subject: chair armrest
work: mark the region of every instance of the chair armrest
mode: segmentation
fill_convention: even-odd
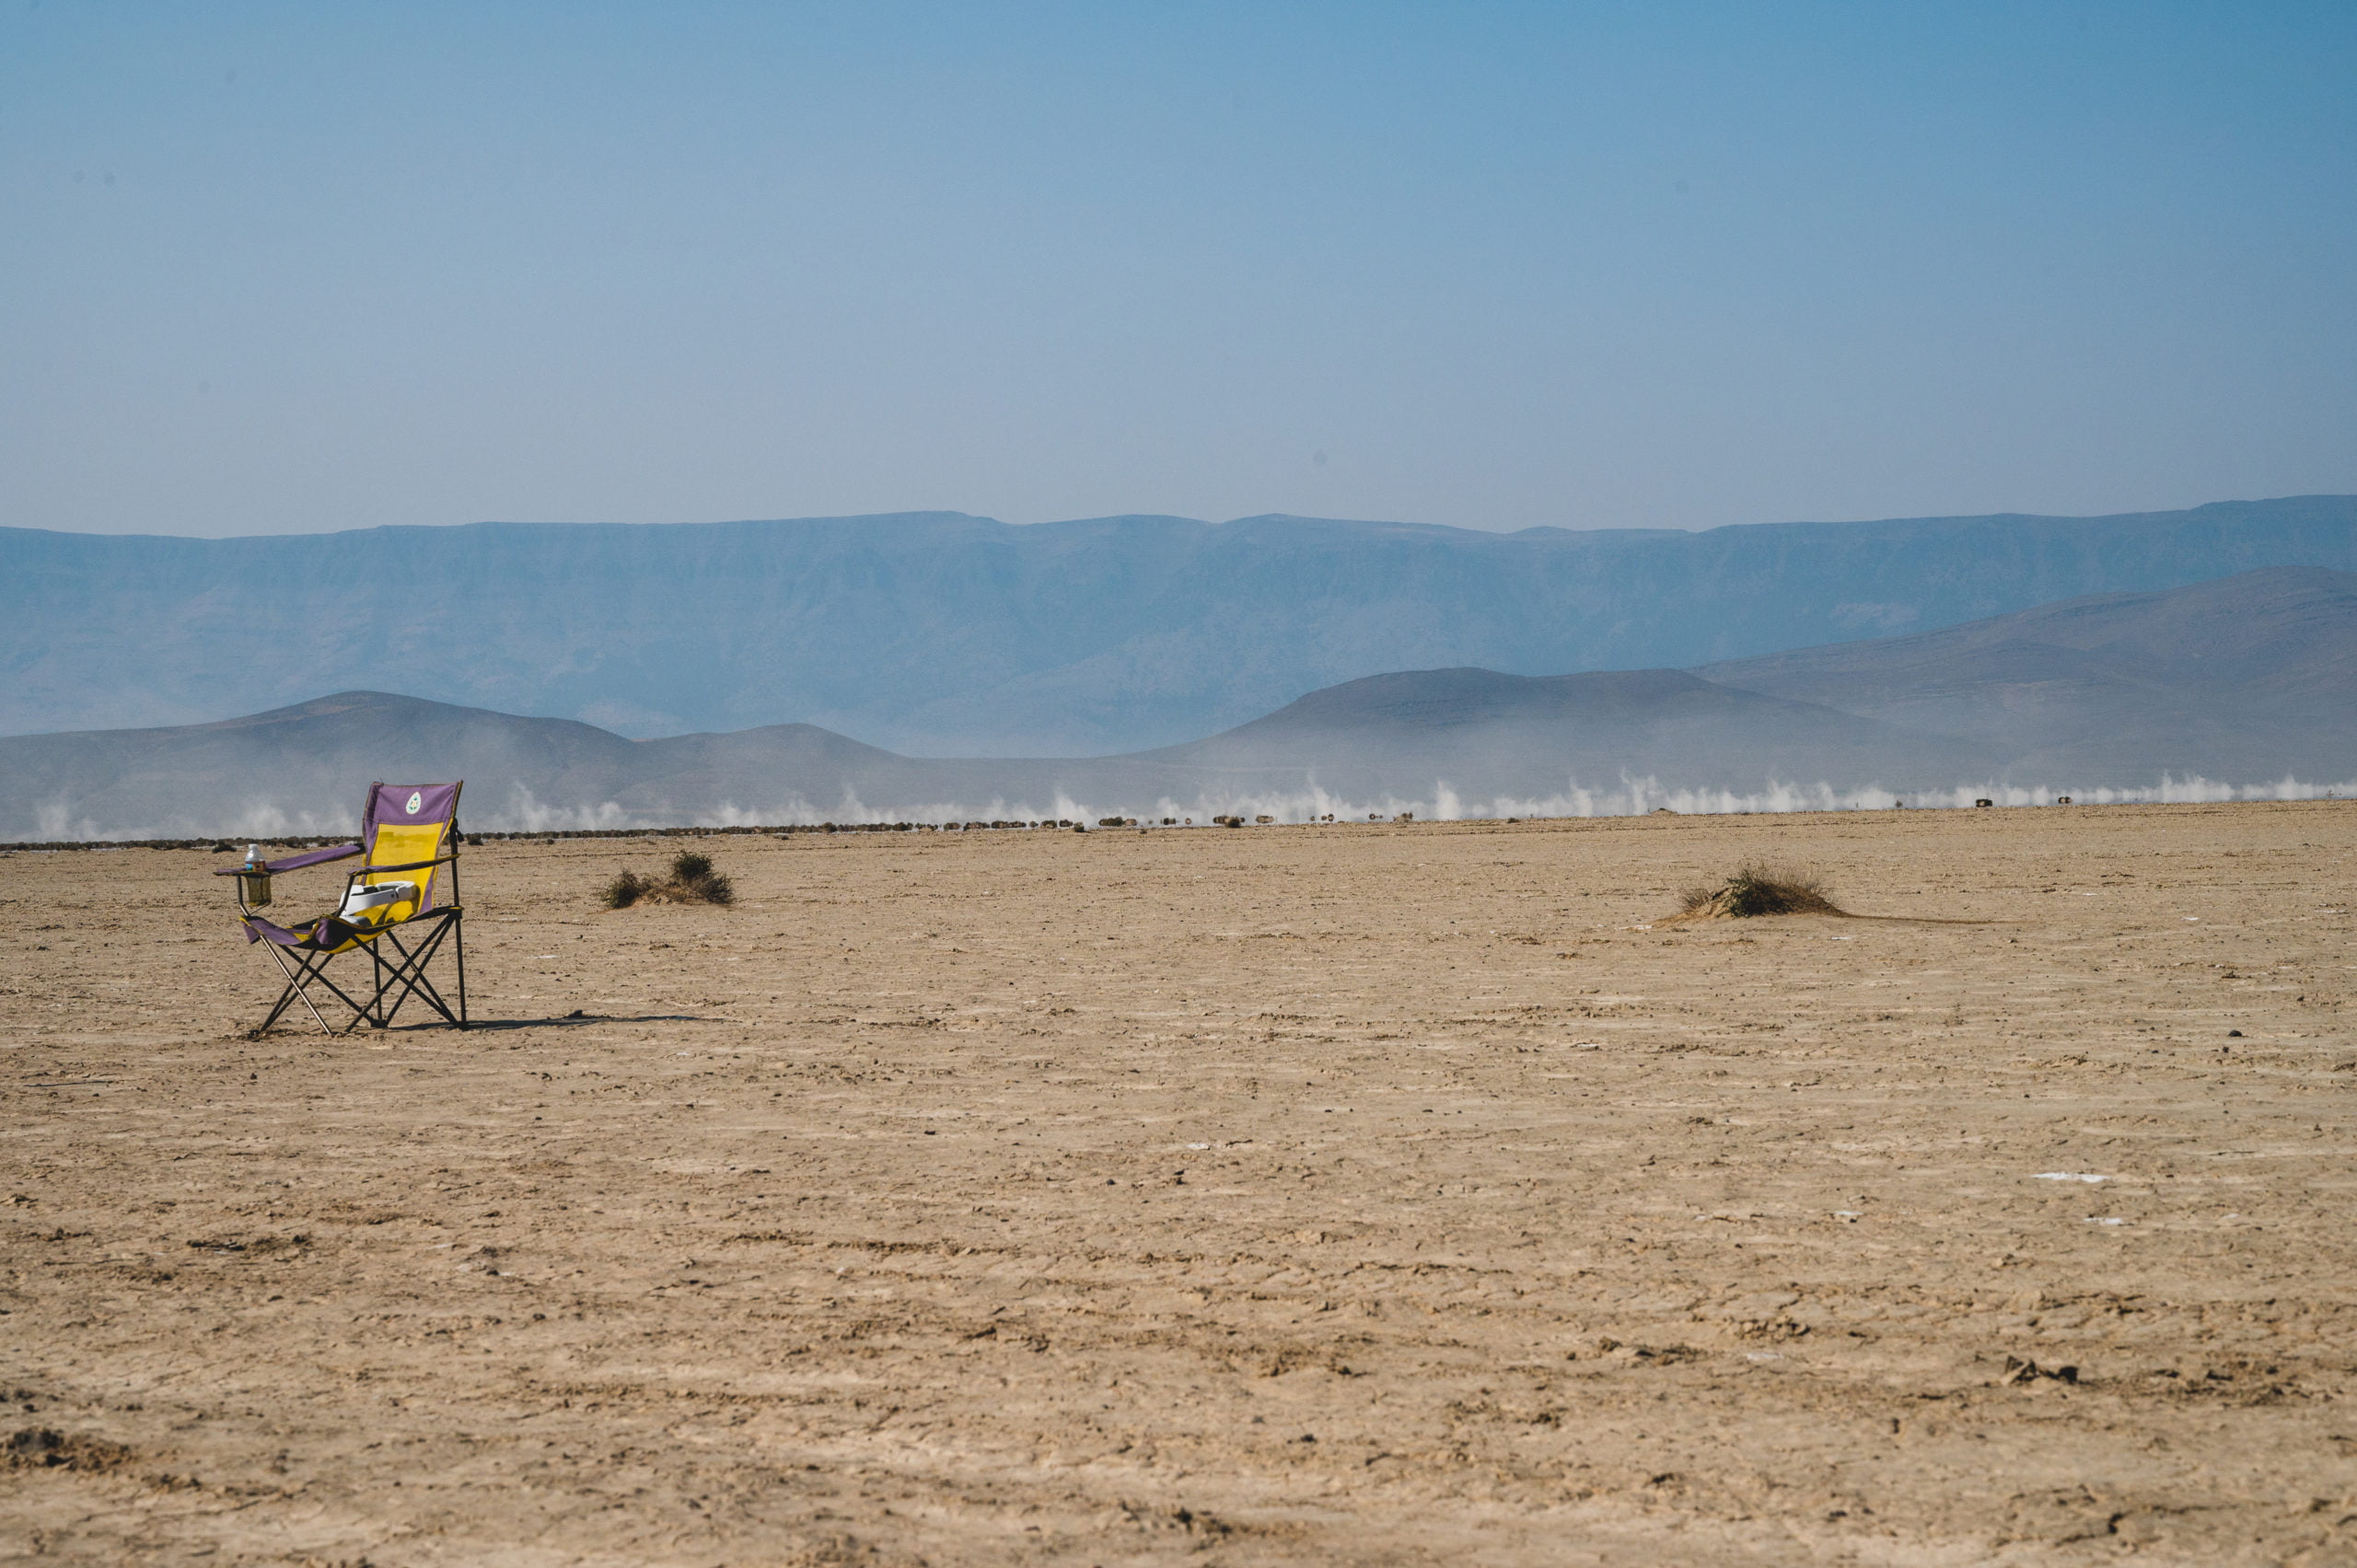
[[[279,874],[363,854],[363,846],[355,842],[308,852],[273,862],[262,863],[257,869],[268,874]],[[236,876],[245,874],[249,869],[243,864],[229,867],[217,869],[213,873],[217,876]]]

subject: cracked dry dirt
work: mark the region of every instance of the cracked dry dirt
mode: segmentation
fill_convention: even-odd
[[[239,1038],[275,989],[266,960],[238,941],[208,855],[148,850],[0,857],[0,1562],[231,1564],[1403,1563],[2357,1562],[2351,1132],[2357,1098],[2357,804],[2307,804],[1167,831],[710,839],[739,906],[598,911],[592,889],[624,865],[656,870],[678,841],[491,844],[464,860],[477,1031]],[[1645,930],[1682,886],[1757,857],[1821,871],[1852,912],[1989,923],[1787,918]]]

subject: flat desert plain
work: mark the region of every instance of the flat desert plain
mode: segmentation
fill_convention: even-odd
[[[595,889],[623,866],[656,871],[681,840],[489,843],[463,860],[475,1029],[241,1036],[276,990],[268,958],[238,940],[212,856],[180,852],[20,853],[0,860],[0,1560],[12,1562],[444,1565],[2043,1562],[2357,1562],[2357,1229],[2351,1140],[2357,1107],[2357,803],[2320,803],[1178,830],[708,838],[738,904],[600,910]],[[1854,914],[1661,925],[1681,889],[1752,860],[1816,870]]]

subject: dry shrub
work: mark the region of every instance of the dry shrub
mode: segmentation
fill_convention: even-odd
[[[701,903],[725,906],[734,903],[734,889],[730,878],[716,869],[709,857],[695,851],[683,851],[675,856],[668,877],[660,880],[631,870],[623,870],[600,889],[599,900],[605,908],[618,910],[638,903]]]
[[[1847,915],[1832,900],[1826,886],[1815,874],[1748,865],[1739,868],[1720,884],[1697,886],[1685,890],[1678,920],[1732,919],[1780,914]]]
[[[603,907],[613,910],[627,908],[640,900],[652,888],[652,882],[635,872],[624,869],[600,889],[599,898]]]
[[[678,890],[683,900],[726,905],[733,902],[733,885],[728,877],[717,871],[709,857],[694,851],[682,851],[675,857],[671,870],[670,886]]]
[[[122,1446],[93,1437],[42,1428],[23,1428],[0,1440],[0,1467],[11,1469],[54,1469],[87,1471],[116,1469],[130,1460],[131,1451]]]

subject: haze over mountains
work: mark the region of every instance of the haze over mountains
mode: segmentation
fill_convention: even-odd
[[[0,733],[183,724],[304,702],[326,691],[389,689],[459,705],[574,717],[636,737],[807,721],[902,751],[946,755],[1083,755],[1180,745],[1259,717],[1309,691],[1387,671],[1475,667],[1516,675],[1692,667],[1857,637],[1925,631],[2087,594],[2158,591],[2270,565],[2357,569],[2357,498],[2326,495],[2087,519],[2007,517],[1733,527],[1700,533],[1478,530],[1283,517],[1212,524],[1164,517],[1016,527],[954,514],[658,527],[502,524],[215,540],[0,530]]]
[[[2357,575],[2316,569],[2272,568],[2164,593],[2095,596],[1912,636],[1806,649],[1701,667],[1696,673],[1719,682],[1804,702],[1832,703],[1851,713],[1975,741],[2006,758],[2013,773],[2120,779],[2160,768],[2245,781],[2280,774],[2343,780],[2357,775]]]
[[[2274,567],[2161,593],[2092,596],[1915,636],[1856,642],[1702,668],[1529,677],[1469,668],[1386,673],[1317,691],[1246,725],[1181,746],[1090,759],[915,760],[802,724],[636,742],[577,721],[517,716],[364,691],[203,726],[0,738],[0,840],[329,831],[344,830],[369,779],[465,776],[468,823],[488,829],[727,822],[1190,814],[1248,808],[1292,817],[1371,809],[1488,815],[1628,811],[1665,803],[1706,809],[1962,798],[1988,789],[2024,797],[2151,789],[2165,774],[2270,788],[2290,773],[2318,785],[2357,780],[2357,574]]]
[[[1992,761],[1984,749],[1839,711],[1829,705],[1762,695],[1666,668],[1527,678],[1474,668],[1373,676],[1312,693],[1261,719],[1189,745],[1139,754],[1133,761],[1187,767],[1239,795],[1281,799],[1319,790],[1352,802],[1410,802],[1450,815],[1468,807],[1481,815],[1502,798],[1529,812],[1578,809],[1624,790],[1623,779],[1650,780],[1670,790],[1747,794],[1792,781],[1889,782],[1902,787],[1986,774]]]

